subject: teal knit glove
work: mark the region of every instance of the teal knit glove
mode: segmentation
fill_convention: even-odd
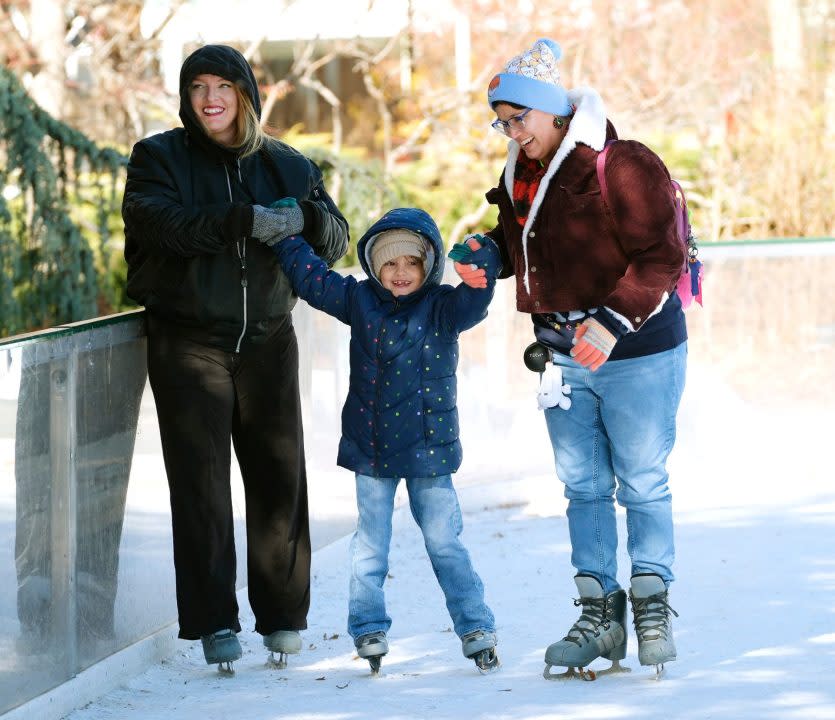
[[[483,236],[479,234],[470,234],[464,238],[464,241],[454,244],[449,252],[447,256],[455,262],[465,262],[468,257],[472,254],[473,249],[468,242],[470,239],[474,239],[478,244],[479,246],[483,246],[485,243]]]

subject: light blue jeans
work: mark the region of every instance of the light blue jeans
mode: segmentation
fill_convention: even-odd
[[[557,475],[565,485],[565,496],[568,500],[567,516],[572,550],[571,562],[578,573],[598,578],[606,594],[620,588],[617,578],[617,552],[618,542],[614,498],[626,511],[627,548],[631,563],[631,574],[655,573],[668,584],[673,580],[674,542],[671,500],[666,462],[676,437],[676,416],[685,382],[687,342],[671,350],[643,357],[606,362],[594,373],[567,357],[556,353],[555,362],[563,371],[563,382],[571,386],[572,405],[567,411],[557,407],[544,411],[555,458]]]
[[[483,584],[473,567],[469,554],[459,538],[463,528],[462,515],[450,475],[428,478],[407,478],[406,483],[412,515],[423,533],[424,541],[435,575],[443,591],[456,634],[460,637],[474,630],[495,631],[494,616],[484,600]],[[383,585],[388,572],[394,498],[400,478],[375,478],[357,473],[356,478],[356,492],[358,511],[357,529],[351,541],[351,570],[348,631],[354,639],[378,630],[389,631],[392,619],[387,615]]]

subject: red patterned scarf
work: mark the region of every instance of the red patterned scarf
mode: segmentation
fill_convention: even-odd
[[[530,159],[521,154],[517,160],[514,172],[513,193],[513,200],[514,210],[518,223],[524,227],[531,209],[532,203],[542,179],[547,169],[546,165],[541,165],[539,161]]]

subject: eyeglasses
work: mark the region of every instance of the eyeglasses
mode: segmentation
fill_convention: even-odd
[[[510,117],[507,121],[499,119],[492,122],[491,125],[495,130],[509,136],[511,130],[522,130],[525,126],[525,118],[532,108],[528,108],[517,115]]]

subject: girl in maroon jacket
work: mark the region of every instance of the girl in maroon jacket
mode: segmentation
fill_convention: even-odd
[[[687,350],[685,320],[675,288],[685,258],[677,233],[670,177],[660,158],[636,141],[615,141],[608,151],[604,169],[608,193],[604,207],[595,162],[606,142],[617,138],[598,93],[591,89],[564,90],[557,65],[562,52],[558,44],[544,38],[510,61],[489,83],[488,100],[497,117],[492,126],[509,137],[507,163],[497,186],[486,194],[488,201],[498,207],[498,223],[489,233],[502,252],[503,275],[516,277],[517,310],[531,315],[536,337],[550,356],[539,394],[555,456],[557,473],[565,488],[572,557],[582,614],[563,639],[547,647],[545,677],[552,665],[568,667],[564,675],[595,675],[583,668],[599,656],[611,660],[615,669],[626,653],[626,594],[617,580],[617,529],[614,499],[626,509],[627,547],[631,561],[629,590],[641,664],[663,669],[663,663],[675,659],[668,594],[674,556],[672,512],[666,462],[676,435],[676,414],[684,385]],[[457,262],[456,267],[465,283],[482,283],[481,270]]]

